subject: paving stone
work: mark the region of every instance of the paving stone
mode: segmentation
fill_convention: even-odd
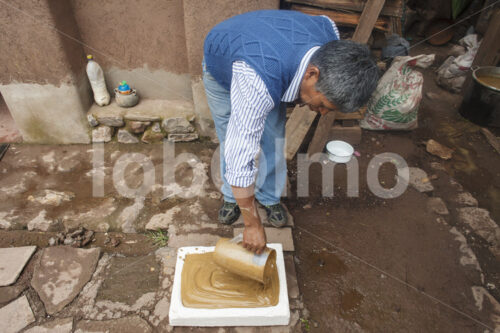
[[[29,231],[37,230],[40,231],[56,231],[60,225],[60,224],[58,220],[48,219],[46,217],[46,210],[42,210],[35,218],[28,222],[28,223],[27,227]]]
[[[413,167],[409,167],[409,179],[405,179],[402,177],[403,179],[407,181],[409,185],[413,187],[420,192],[427,192],[435,190],[430,180],[425,171],[419,168]]]
[[[26,285],[12,285],[14,286],[10,286],[0,287],[0,304],[5,304],[15,299],[26,289]]]
[[[87,113],[87,118],[88,122],[91,127],[95,127],[100,124],[99,123],[95,117],[94,115],[89,113],[88,115]]]
[[[136,231],[134,225],[140,213],[144,207],[144,198],[138,197],[140,198],[136,198],[134,204],[125,208],[124,208],[122,212],[118,218],[118,223],[124,233],[135,233]]]
[[[131,316],[118,319],[101,321],[81,321],[76,324],[76,328],[75,333],[141,333],[145,333],[152,332],[152,329],[147,322],[138,316]]]
[[[75,197],[75,193],[67,191],[63,192],[46,189],[40,193],[33,195],[27,196],[29,201],[38,203],[43,205],[60,206],[63,202],[70,201]]]
[[[432,197],[427,199],[427,206],[428,210],[439,215],[446,215],[450,214],[444,202],[441,198],[437,197]]]
[[[37,246],[26,246],[24,247],[2,248],[0,250],[0,286],[7,286],[15,282],[19,276],[25,266],[35,251]]]
[[[62,246],[44,248],[39,261],[35,267],[31,283],[32,287],[36,290],[45,307],[48,314],[54,314],[61,310],[75,298],[90,279],[96,267],[100,253],[100,248],[84,249],[79,249]]]
[[[2,333],[16,333],[36,320],[32,311],[26,296],[23,296],[12,302],[0,309],[0,321],[1,329]]]
[[[272,227],[272,225],[268,222],[267,215],[267,214],[264,208],[259,204],[258,207],[258,213],[261,220],[261,223],[266,227]],[[294,221],[293,217],[290,213],[286,205],[283,205],[286,211],[287,215],[287,223],[285,226],[293,227],[294,225]],[[242,218],[241,214],[237,221],[232,224],[233,227],[243,227],[244,225],[243,216]]]
[[[453,201],[458,204],[464,206],[478,207],[478,202],[476,198],[474,198],[470,192],[460,192],[462,193],[458,193],[456,197],[454,197]]]
[[[265,227],[265,231],[268,243],[281,243],[284,251],[294,251],[294,246],[292,233],[292,229],[288,227],[277,228],[271,227]],[[233,236],[237,236],[238,234],[243,233],[244,228],[233,228]]]
[[[169,233],[168,247],[172,247],[177,248],[187,246],[215,246],[220,237],[219,235],[209,234],[191,233],[183,235],[171,234]]]
[[[170,209],[168,209],[165,213],[157,214],[151,217],[150,221],[147,223],[145,228],[148,230],[167,230],[174,220],[175,215],[181,211],[181,207],[175,206]]]
[[[154,122],[152,126],[151,127],[151,131],[155,133],[160,133],[162,132],[161,127],[159,122]]]
[[[73,328],[73,318],[69,317],[70,318],[55,319],[52,321],[42,324],[44,325],[35,326],[25,331],[24,333],[71,333]]]
[[[194,131],[194,128],[189,122],[186,118],[181,117],[177,117],[173,118],[163,119],[162,125],[163,129],[170,134],[177,133],[190,133]]]
[[[97,119],[99,123],[106,126],[115,127],[120,127],[124,125],[124,121],[122,116],[117,116],[109,115],[107,116],[97,116]]]
[[[131,132],[137,134],[143,133],[146,129],[151,123],[152,122],[146,121],[129,121],[128,123],[128,127],[130,131]]]
[[[112,127],[100,125],[92,130],[92,142],[95,143],[105,143],[111,141],[113,134],[114,131]]]
[[[285,263],[285,267],[287,279],[287,286],[289,299],[293,299],[298,298],[300,293],[298,284],[297,277],[293,255],[287,254],[284,257]]]
[[[138,143],[139,141],[139,139],[125,129],[119,129],[117,135],[117,141],[120,143],[124,143],[129,144]]]
[[[71,156],[69,156],[60,161],[57,167],[57,171],[62,172],[69,172],[73,171],[78,168],[81,164],[82,162],[82,158],[79,154],[78,151],[77,153]]]
[[[474,207],[466,207],[457,209],[458,217],[461,222],[467,225],[473,229],[475,233],[476,233],[487,241],[492,245],[491,249],[494,254],[498,256],[500,255],[500,227],[491,218],[488,210],[480,208]]]
[[[199,138],[198,133],[171,133],[173,134],[168,134],[168,141],[173,142],[187,142],[196,140]]]

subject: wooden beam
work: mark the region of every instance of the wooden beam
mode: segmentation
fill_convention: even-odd
[[[297,3],[319,7],[336,10],[348,11],[361,13],[365,6],[367,0],[285,0],[285,2],[292,3]],[[397,17],[401,18],[403,15],[403,0],[387,0],[381,12],[382,15]]]
[[[360,21],[360,15],[356,13],[348,13],[331,10],[327,10],[316,8],[299,5],[292,5],[291,9],[299,11],[306,14],[318,16],[319,15],[323,15],[327,16],[334,21],[337,25],[341,26],[343,25],[357,27]],[[381,31],[388,32],[391,30],[391,19],[384,17],[379,17],[375,23],[374,28]]]
[[[308,148],[308,152],[309,158],[316,153],[322,152],[328,139],[330,131],[333,125],[335,118],[335,112],[329,112],[326,114],[321,116],[316,129],[314,135]]]
[[[356,29],[352,38],[352,40],[361,43],[367,43],[383,6],[384,6],[385,0],[368,0],[362,13],[360,18],[360,22]]]
[[[310,110],[308,106],[301,107],[297,105],[293,111],[291,115],[286,124],[286,132],[285,136],[286,140],[286,147],[285,152],[287,160],[292,160],[302,143],[304,138],[318,113]]]

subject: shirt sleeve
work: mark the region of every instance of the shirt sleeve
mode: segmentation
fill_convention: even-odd
[[[232,77],[230,93],[231,97],[231,113],[227,129],[225,140],[224,154],[226,165],[226,171],[225,176],[229,185],[240,187],[248,187],[254,183],[257,170],[255,164],[255,160],[260,148],[260,142],[264,129],[265,121],[269,112],[273,109],[274,103],[265,84],[258,74],[247,64],[243,61],[237,61],[233,63],[232,72]]]

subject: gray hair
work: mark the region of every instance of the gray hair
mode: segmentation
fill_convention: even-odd
[[[339,107],[341,112],[348,113],[356,111],[366,103],[376,87],[379,77],[379,70],[367,46],[348,40],[336,40],[327,43],[320,47],[312,57],[310,63],[319,68],[319,77],[315,87],[320,92],[332,103]]]

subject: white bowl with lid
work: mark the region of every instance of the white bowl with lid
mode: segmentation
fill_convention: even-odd
[[[354,148],[347,142],[338,140],[334,140],[327,143],[326,147],[328,154],[329,159],[334,162],[339,163],[348,163],[352,157],[354,152]]]

